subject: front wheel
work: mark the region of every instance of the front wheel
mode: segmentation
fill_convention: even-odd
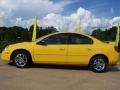
[[[23,51],[18,51],[14,53],[13,57],[13,61],[16,67],[20,68],[24,68],[30,65],[30,57],[28,53]]]
[[[93,72],[99,72],[97,73],[104,72],[105,72],[107,68],[107,61],[105,57],[101,56],[96,56],[92,58],[90,64],[90,68],[91,68]]]

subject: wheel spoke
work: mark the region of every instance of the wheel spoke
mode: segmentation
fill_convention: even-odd
[[[93,68],[98,71],[102,71],[105,67],[105,63],[103,59],[101,58],[97,58],[99,59],[95,59],[93,63]]]
[[[17,66],[22,67],[24,67],[26,65],[27,61],[27,56],[24,54],[20,54],[22,53],[18,54],[17,54],[15,58],[15,62]]]

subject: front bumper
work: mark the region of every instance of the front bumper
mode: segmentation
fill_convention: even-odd
[[[3,51],[1,55],[1,59],[8,62],[10,61],[10,52],[6,51]]]

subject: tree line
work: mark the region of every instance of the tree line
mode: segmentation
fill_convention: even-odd
[[[31,25],[31,27],[29,29],[17,26],[9,27],[0,27],[0,53],[2,51],[4,47],[10,44],[17,43],[18,42],[31,41],[32,39],[33,25]],[[48,27],[44,28],[40,27],[37,26],[37,36],[36,37],[38,38],[47,34],[53,33],[58,31],[57,30],[57,29],[51,26],[52,27]]]
[[[18,27],[20,26],[6,27],[0,27],[0,50],[1,52],[3,48],[8,45],[14,43],[27,41],[31,41],[32,38],[33,26],[32,24],[28,30],[28,28]],[[104,31],[99,28],[100,29],[93,30],[92,34],[91,32],[91,36],[92,36],[99,39],[103,41],[115,41],[117,29],[117,27],[113,27],[105,30]],[[37,38],[38,38],[47,34],[54,33],[54,32],[58,32],[56,28],[52,27],[48,27],[44,28],[40,27],[37,26]]]
[[[116,38],[117,28],[115,25],[114,27],[104,30],[102,30],[99,28],[93,31],[91,35],[94,37],[95,37],[100,40],[105,41],[115,41]]]

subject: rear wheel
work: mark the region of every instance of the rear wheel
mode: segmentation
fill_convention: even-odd
[[[20,68],[24,68],[29,66],[31,61],[30,55],[26,52],[24,51],[16,51],[13,55],[13,61],[16,67]]]
[[[92,58],[89,66],[90,66],[91,70],[94,72],[99,72],[97,73],[104,72],[105,72],[107,68],[107,61],[105,57],[103,56],[96,56]]]

